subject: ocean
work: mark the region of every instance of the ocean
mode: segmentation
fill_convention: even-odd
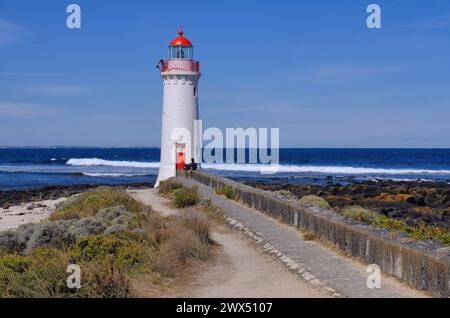
[[[275,174],[261,174],[261,164],[203,164],[204,170],[242,181],[257,181],[269,183],[316,184],[333,183],[345,184],[377,179],[439,181],[450,183],[450,149],[280,149],[280,164]],[[160,150],[156,148],[70,148],[54,147],[52,148],[0,148],[0,191],[36,188],[52,186],[91,184],[120,185],[145,182],[154,183],[158,172]]]

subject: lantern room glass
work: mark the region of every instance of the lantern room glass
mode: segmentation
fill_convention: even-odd
[[[170,46],[169,49],[169,59],[188,59],[192,60],[193,58],[193,47],[189,46]]]

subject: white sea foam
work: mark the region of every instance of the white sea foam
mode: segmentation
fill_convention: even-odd
[[[118,161],[106,160],[95,158],[79,158],[81,159],[72,158],[67,161],[66,165],[79,166],[105,166],[120,167],[143,168],[159,168],[159,162],[147,162],[125,161]]]
[[[118,173],[88,173],[85,172],[81,173],[85,176],[94,177],[125,177],[142,176],[146,176],[149,174],[136,174]]]
[[[450,170],[413,169],[398,169],[378,168],[339,166],[287,165],[273,165],[251,164],[210,164],[204,163],[202,168],[221,171],[232,171],[255,172],[268,171],[272,170],[281,173],[311,173],[334,174],[357,175],[450,175]],[[76,159],[74,158],[67,161],[67,165],[78,166],[105,166],[120,167],[143,168],[159,168],[159,162],[116,161],[93,158],[84,158]]]
[[[224,171],[239,171],[258,172],[264,169],[272,168],[280,173],[312,173],[335,174],[348,174],[352,175],[365,174],[378,174],[397,175],[420,174],[429,174],[450,175],[450,170],[440,170],[418,169],[394,169],[372,168],[360,167],[338,166],[310,166],[288,165],[271,166],[256,164],[203,164],[203,168]]]

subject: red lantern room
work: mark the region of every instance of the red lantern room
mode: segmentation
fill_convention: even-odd
[[[169,45],[168,59],[162,62],[162,72],[180,72],[199,73],[199,62],[193,60],[193,46],[190,40],[184,37],[184,32],[180,28],[178,31],[178,37],[172,40]]]
[[[193,58],[193,46],[191,42],[186,38],[182,35],[185,33],[181,30],[179,30],[178,33],[178,37],[172,40],[169,46],[169,59],[188,59],[192,60]]]

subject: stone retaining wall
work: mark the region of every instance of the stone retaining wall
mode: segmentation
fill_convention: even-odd
[[[313,233],[320,239],[331,242],[347,254],[358,258],[366,264],[378,264],[382,271],[400,279],[410,285],[418,289],[427,291],[438,297],[450,297],[450,248],[444,248],[432,242],[417,241],[409,238],[404,235],[391,232],[387,230],[373,227],[347,219],[332,211],[305,206],[280,197],[274,192],[260,190],[222,177],[198,171],[192,175],[193,179],[212,188],[221,188],[227,185],[233,188],[240,202],[282,222]]]

